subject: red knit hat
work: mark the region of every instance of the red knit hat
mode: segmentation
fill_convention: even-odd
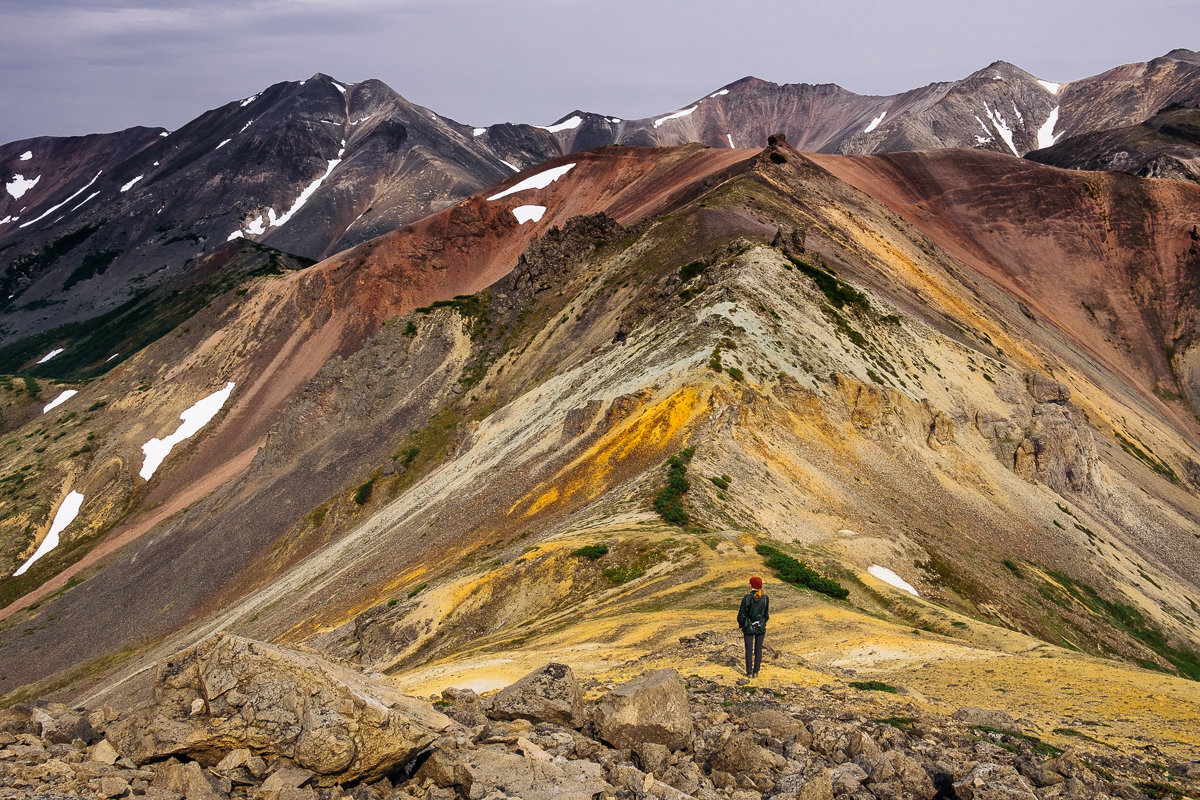
[[[763,585],[762,577],[755,576],[750,579],[750,585],[753,589],[757,590],[761,590]]]

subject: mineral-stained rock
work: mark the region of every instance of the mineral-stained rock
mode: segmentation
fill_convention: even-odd
[[[501,720],[526,719],[536,723],[541,722],[559,724],[578,729],[584,722],[583,693],[570,667],[562,664],[551,663],[526,675],[515,683],[503,689],[494,697],[490,717]]]
[[[288,757],[301,767],[323,774],[338,774],[343,781],[377,778],[409,760],[452,721],[420,702],[316,656],[226,634],[217,634],[159,664],[154,701],[110,726],[109,736],[121,751],[138,763],[183,753],[205,764],[215,764],[231,751],[246,748],[259,755]],[[191,715],[192,703],[199,698],[205,703],[201,714]]]
[[[687,747],[692,740],[693,728],[685,685],[678,672],[673,669],[660,669],[642,675],[613,689],[595,709],[595,723],[601,739],[618,748],[631,748],[639,742],[652,742],[664,745],[674,751]]]

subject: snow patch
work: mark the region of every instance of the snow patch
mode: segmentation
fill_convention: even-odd
[[[619,118],[609,118],[609,122],[613,124],[618,124],[622,122],[623,121]]]
[[[226,139],[217,145],[215,149],[218,150],[220,149],[231,141],[231,139]]]
[[[735,149],[735,146],[732,139],[731,134],[727,133],[727,138],[729,145],[730,149]]]
[[[873,565],[868,569],[868,573],[880,580],[892,586],[919,597],[919,594],[915,587],[904,580],[893,571],[879,565]]]
[[[44,355],[39,361],[35,362],[40,365],[47,362],[56,356],[64,352],[65,348],[57,348]]]
[[[0,220],[0,224],[6,224],[20,220],[19,217],[14,217],[9,215]]]
[[[511,210],[520,225],[528,221],[540,221],[547,210],[545,206],[533,205],[522,205]]]
[[[231,233],[227,238],[227,242],[232,241],[238,238],[243,238],[244,236],[243,231],[239,229]]]
[[[582,123],[582,118],[577,115],[575,115],[560,123],[550,126],[543,127],[545,130],[551,133],[556,133],[564,130],[568,130],[576,128]]]
[[[729,89],[721,89],[709,95],[709,98],[715,98],[719,96],[726,95],[729,93]]]
[[[881,123],[886,115],[887,111],[885,109],[879,116],[874,118],[864,130],[863,133],[869,133],[875,130]]]
[[[30,189],[34,187],[40,180],[40,175],[32,179],[26,179],[20,174],[14,174],[12,180],[6,184],[6,191],[15,199],[19,199]]]
[[[260,215],[246,227],[246,232],[255,235],[262,235],[266,230],[266,220],[264,216]]]
[[[1058,92],[1062,84],[1061,83],[1045,81],[1037,78],[1037,82],[1048,92],[1053,95],[1057,95]]]
[[[33,156],[32,151],[27,150],[19,156],[19,161],[26,161],[31,160]]]
[[[1002,139],[1007,145],[1014,155],[1020,156],[1013,140],[1013,135],[1005,120],[998,110],[993,111],[985,101],[985,110],[987,115]]]
[[[240,103],[240,107],[244,107],[248,105],[254,101],[259,97],[259,94],[256,94],[244,100]]]
[[[124,193],[130,189],[138,182],[144,178],[144,175],[139,175],[121,187],[120,192]]]
[[[70,209],[71,212],[75,211],[94,198],[101,192],[97,191],[92,193],[86,198],[78,204]]]
[[[1014,102],[1013,106],[1014,112],[1017,118],[1019,123],[1023,125],[1024,123],[1023,117],[1019,109]]]
[[[349,123],[351,126],[355,126],[370,119],[375,115],[369,114],[357,120]]]
[[[96,178],[92,178],[88,183],[88,184],[72,195],[57,205],[43,212],[41,216],[36,219],[32,219],[28,222],[24,222],[20,227],[25,228],[41,219],[48,217],[72,200],[75,199],[85,192],[88,191],[92,184],[95,184],[97,178],[99,178],[104,171],[103,169],[96,173]]]
[[[698,105],[694,105],[691,107],[654,120],[653,125],[656,129],[662,124],[667,121],[684,117],[689,115],[697,109]]]
[[[46,413],[60,405],[78,393],[77,390],[65,390],[53,400],[44,406],[43,413]]]
[[[573,162],[538,173],[493,196],[486,198],[490,201],[494,201],[515,193],[532,189],[541,189],[546,187],[557,180],[577,165]]]
[[[161,138],[165,138],[169,136],[171,132],[167,131],[164,131],[159,134]]]
[[[56,513],[50,529],[45,538],[31,557],[13,573],[13,577],[23,574],[31,565],[58,545],[60,533],[76,518],[85,496],[76,491],[72,491],[66,497]]]
[[[1052,146],[1061,135],[1055,136],[1054,131],[1057,124],[1060,107],[1056,106],[1051,112],[1045,123],[1039,129],[1037,135],[1037,147],[1040,149]]]
[[[319,188],[324,181],[342,160],[341,156],[344,152],[344,141],[343,149],[339,151],[337,159],[328,161],[327,171],[304,189],[291,208],[280,217],[275,218],[273,208],[269,211],[271,226],[278,227],[284,225],[307,201]]]
[[[331,80],[331,84],[340,92],[345,96],[347,89],[336,82],[332,81]]]
[[[243,132],[251,126],[254,120],[252,119],[251,119],[239,130],[239,134]]]
[[[500,158],[500,162],[511,169],[515,172],[521,172],[520,168],[513,164]]]
[[[473,136],[476,137],[483,135],[487,132],[487,128],[483,127],[475,127],[473,130]]]
[[[202,399],[180,414],[182,424],[165,439],[152,438],[141,447],[146,459],[138,475],[148,481],[176,444],[194,435],[214,418],[228,399],[236,383],[229,381],[224,388]]]

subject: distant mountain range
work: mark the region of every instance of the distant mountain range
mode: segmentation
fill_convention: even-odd
[[[777,131],[801,151],[855,154],[948,148],[981,149],[1022,156],[1060,142],[1060,152],[1079,136],[1140,124],[1168,105],[1200,106],[1200,54],[1180,49],[1148,63],[1127,65],[1071,83],[1050,83],[1001,61],[962,79],[885,97],[860,96],[834,85],[775,84],[752,78],[738,80],[676,111],[637,121],[575,110],[550,127],[505,124],[473,129],[409,102],[378,80],[349,85],[320,74],[299,83],[283,83],[206,113],[176,131],[142,128],[85,137],[27,139],[0,147],[0,343],[106,313],[168,279],[189,281],[188,273],[202,258],[241,238],[315,261],[423,217],[518,171],[553,157],[605,145],[668,146],[696,141],[716,148],[760,148]],[[1070,145],[1071,165],[1086,163],[1094,139]],[[1185,163],[1196,144],[1183,144]]]

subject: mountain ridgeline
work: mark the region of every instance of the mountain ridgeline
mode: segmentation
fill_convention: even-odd
[[[1181,51],[1069,84],[1049,84],[1006,64],[890,98],[863,98],[836,87],[737,82],[677,112],[638,122],[576,112],[555,126],[466,127],[408,103],[378,81],[347,85],[321,75],[218,108],[177,131],[136,130],[78,140],[32,140],[0,147],[0,165],[25,191],[1,209],[0,258],[7,258],[0,438],[0,703],[51,697],[82,706],[129,703],[153,693],[153,663],[220,631],[311,652],[424,695],[449,686],[496,688],[551,657],[605,681],[666,664],[724,683],[736,677],[724,638],[749,574],[764,574],[773,597],[768,678],[816,687],[856,678],[904,684],[914,711],[986,703],[1144,759],[1138,735],[1180,759],[1200,746],[1200,725],[1169,707],[1200,697],[1200,184],[1142,175],[1188,169],[1188,117],[1200,94],[1200,58]],[[1093,166],[1130,140],[1128,173],[1059,169],[1040,160]],[[1090,675],[1098,706],[1045,695]]]

